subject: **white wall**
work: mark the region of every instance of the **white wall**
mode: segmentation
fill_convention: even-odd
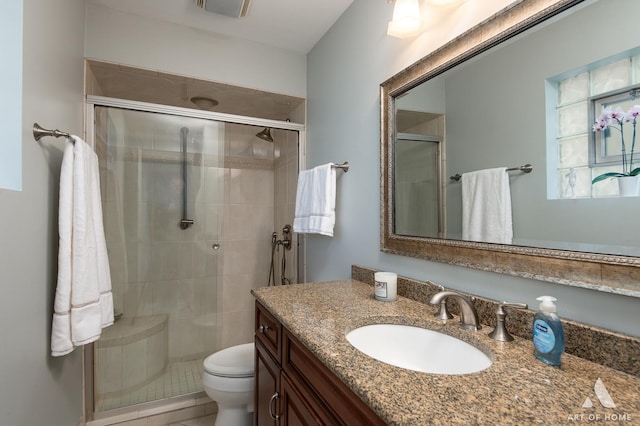
[[[88,3],[87,10],[85,55],[89,58],[204,79],[223,83],[301,97],[306,96],[306,59],[303,54],[218,35],[180,25],[148,19]]]
[[[388,254],[380,253],[380,197],[379,193],[380,179],[379,85],[388,78],[470,27],[483,20],[507,5],[508,0],[468,1],[445,16],[443,11],[432,13],[430,29],[415,39],[399,40],[386,36],[386,26],[392,15],[392,6],[383,1],[355,0],[353,4],[308,55],[307,94],[308,102],[307,167],[331,161],[341,162],[347,160],[351,163],[350,171],[339,179],[335,238],[311,236],[307,239],[307,281],[349,278],[352,263],[394,271],[402,275],[422,280],[430,279],[449,287],[491,298],[526,303],[537,308],[536,296],[551,294],[559,298],[559,314],[565,317],[635,335],[640,336],[640,299],[631,298],[513,277]]]
[[[62,358],[50,357],[50,336],[57,253],[57,192],[63,140],[47,138],[40,144],[35,142],[31,130],[35,120],[44,126],[81,134],[82,129],[84,8],[84,0],[24,0],[24,38],[22,108],[22,165],[23,175],[22,192],[0,191],[0,282],[3,304],[0,314],[2,337],[0,356],[0,423],[8,425],[54,425],[67,426],[77,424],[82,414],[82,370],[80,349]]]

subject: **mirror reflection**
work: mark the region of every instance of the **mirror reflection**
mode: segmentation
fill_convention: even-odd
[[[453,240],[507,244],[518,246],[631,256],[640,256],[638,209],[640,205],[640,194],[624,197],[614,178],[591,183],[599,174],[622,171],[623,156],[618,139],[613,140],[593,131],[593,124],[604,106],[628,107],[640,103],[634,92],[640,85],[640,34],[634,21],[640,14],[640,2],[633,0],[615,0],[615,8],[606,0],[586,2],[496,47],[422,83],[393,95],[392,155],[392,234]],[[524,173],[519,167],[533,165],[531,173]],[[462,175],[460,180],[450,179],[456,174]],[[626,155],[630,149],[629,135]]]

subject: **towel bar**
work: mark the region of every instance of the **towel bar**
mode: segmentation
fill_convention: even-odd
[[[52,136],[57,138],[62,137],[70,138],[70,133],[63,132],[57,129],[53,130],[47,129],[42,128],[38,123],[34,123],[33,128],[33,134],[36,141],[39,141],[43,137],[48,136]]]
[[[344,172],[348,172],[349,168],[349,162],[347,161],[343,162],[345,163],[339,164],[332,164],[333,169],[334,168],[343,170]]]
[[[530,164],[526,164],[518,167],[507,168],[506,170],[507,172],[512,171],[521,171],[525,173],[529,173],[533,171],[533,166]],[[462,176],[460,174],[456,174],[452,176],[451,175],[449,179],[454,181],[458,181],[460,180]]]

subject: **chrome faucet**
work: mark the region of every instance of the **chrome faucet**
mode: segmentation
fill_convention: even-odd
[[[456,292],[452,291],[440,291],[433,296],[430,301],[430,304],[437,306],[447,298],[452,298],[458,303],[460,310],[460,325],[466,329],[474,330],[478,330],[481,328],[476,309],[471,299]]]
[[[451,315],[448,311],[446,304],[446,299],[443,298],[440,304],[439,303],[439,308],[438,310],[434,315],[435,318],[446,321],[450,319],[453,319],[453,315]],[[433,283],[439,287],[440,291],[445,291],[445,289],[443,285]]]

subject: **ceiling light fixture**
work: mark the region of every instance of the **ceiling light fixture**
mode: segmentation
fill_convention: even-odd
[[[429,3],[436,6],[444,6],[446,7],[453,6],[461,4],[461,3],[466,0],[428,0]]]
[[[213,99],[205,97],[197,96],[190,98],[190,101],[196,105],[199,108],[203,110],[209,110],[215,106],[219,104],[219,102]]]
[[[387,32],[388,35],[399,38],[405,38],[417,35],[422,30],[422,21],[420,11],[419,0],[395,0],[395,3],[393,13],[393,19],[389,22]],[[394,0],[387,0],[390,3]]]

